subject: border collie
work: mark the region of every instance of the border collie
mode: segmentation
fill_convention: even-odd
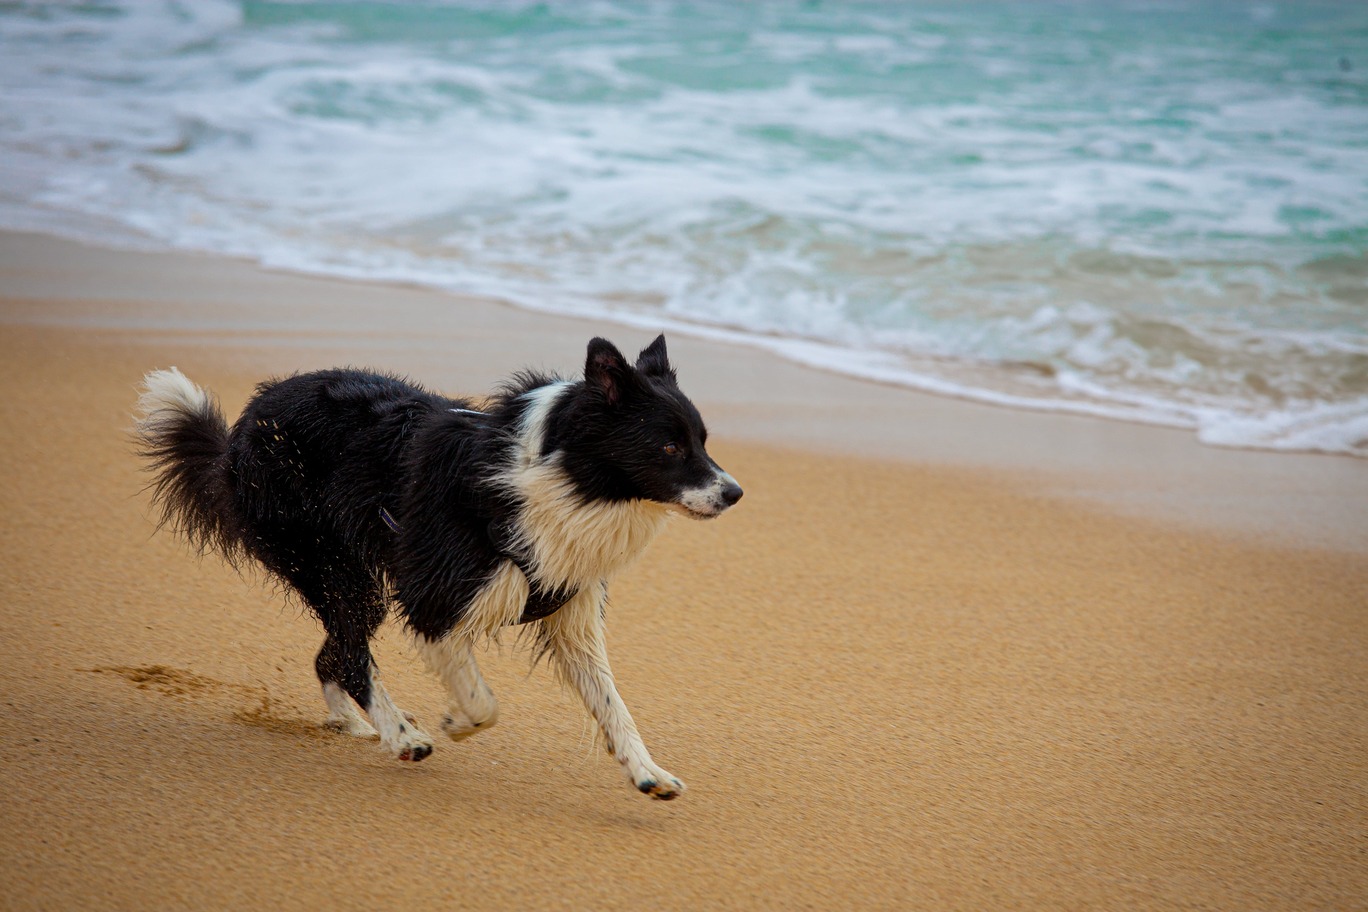
[[[201,552],[216,550],[235,565],[251,557],[284,582],[317,614],[327,633],[315,663],[333,730],[379,739],[400,760],[419,761],[430,755],[434,742],[386,694],[368,644],[393,603],[415,639],[417,651],[449,691],[449,708],[440,727],[454,741],[483,731],[497,722],[499,705],[478,668],[472,648],[511,625],[530,625],[537,656],[549,656],[564,682],[579,694],[636,789],[667,801],[685,790],[682,781],[654,764],[614,683],[605,650],[604,625],[608,580],[648,546],[671,511],[702,519],[716,517],[740,499],[743,490],[705,452],[706,431],[698,411],[679,388],[661,335],[632,364],[605,338],[589,341],[583,380],[573,381],[526,371],[515,376],[485,403],[442,397],[392,376],[341,368],[263,382],[231,430],[213,398],[174,368],[146,375],[136,434],[162,522],[183,533]]]

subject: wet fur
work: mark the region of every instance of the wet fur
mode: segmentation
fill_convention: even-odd
[[[608,579],[643,552],[672,510],[701,518],[717,516],[742,496],[739,486],[705,453],[706,430],[696,409],[679,388],[661,336],[631,364],[606,339],[591,340],[581,381],[523,372],[482,405],[438,395],[395,376],[348,369],[326,370],[263,383],[230,430],[213,398],[173,368],[146,376],[137,436],[154,479],[150,486],[164,523],[180,531],[201,551],[216,551],[234,563],[252,559],[289,585],[320,618],[328,634],[315,663],[334,729],[365,735],[374,730],[400,759],[421,760],[432,751],[432,739],[391,702],[380,681],[368,644],[392,605],[415,637],[419,654],[448,686],[451,705],[441,727],[454,740],[494,725],[498,703],[479,673],[471,647],[508,626],[531,623],[537,645],[584,701],[635,787],[657,798],[674,798],[684,785],[652,762],[614,685],[602,640]],[[370,715],[373,730],[341,698],[346,694]]]

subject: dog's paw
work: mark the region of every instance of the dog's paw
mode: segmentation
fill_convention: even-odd
[[[412,724],[401,724],[398,729],[397,736],[387,745],[395,756],[400,760],[405,761],[418,762],[429,756],[433,750],[433,741],[428,735]]]
[[[418,762],[424,759],[432,753],[433,749],[432,743],[426,744],[419,744],[404,748],[397,754],[397,758],[402,761]]]
[[[633,784],[636,789],[646,795],[658,800],[671,800],[680,796],[686,789],[683,782],[659,767],[653,766],[632,777]]]
[[[379,735],[375,728],[357,714],[345,715],[334,714],[329,716],[322,724],[323,729],[333,732],[368,739],[377,739]]]
[[[444,716],[441,725],[442,730],[452,741],[458,741],[492,728],[498,721],[497,706],[491,715],[478,721],[473,721],[465,714],[455,710]]]

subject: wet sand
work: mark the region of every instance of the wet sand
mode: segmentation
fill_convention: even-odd
[[[668,805],[638,796],[593,742],[583,709],[511,642],[480,657],[503,708],[498,727],[411,765],[395,762],[374,744],[327,734],[311,661],[322,636],[316,622],[259,578],[244,578],[155,531],[126,433],[140,375],[174,363],[236,411],[262,376],[347,362],[396,369],[452,393],[477,393],[520,365],[577,371],[587,337],[600,332],[635,350],[650,334],[407,289],[281,276],[223,259],[105,252],[32,236],[0,234],[0,566],[0,907],[7,909],[343,909],[417,905],[483,909],[771,909],[1362,908],[1368,886],[1368,476],[1361,461],[1202,449],[1181,432],[989,409],[826,376],[746,351],[684,338],[670,340],[682,381],[711,423],[710,450],[747,488],[745,501],[716,523],[676,522],[614,586],[608,633],[617,680],[657,761],[690,787]],[[432,732],[442,707],[440,689],[393,626],[377,651],[391,693]]]

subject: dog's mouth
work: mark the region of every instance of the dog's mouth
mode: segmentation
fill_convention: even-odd
[[[695,520],[707,520],[715,518],[721,514],[725,508],[718,508],[710,512],[694,508],[684,504],[676,502],[670,506],[677,512]]]

